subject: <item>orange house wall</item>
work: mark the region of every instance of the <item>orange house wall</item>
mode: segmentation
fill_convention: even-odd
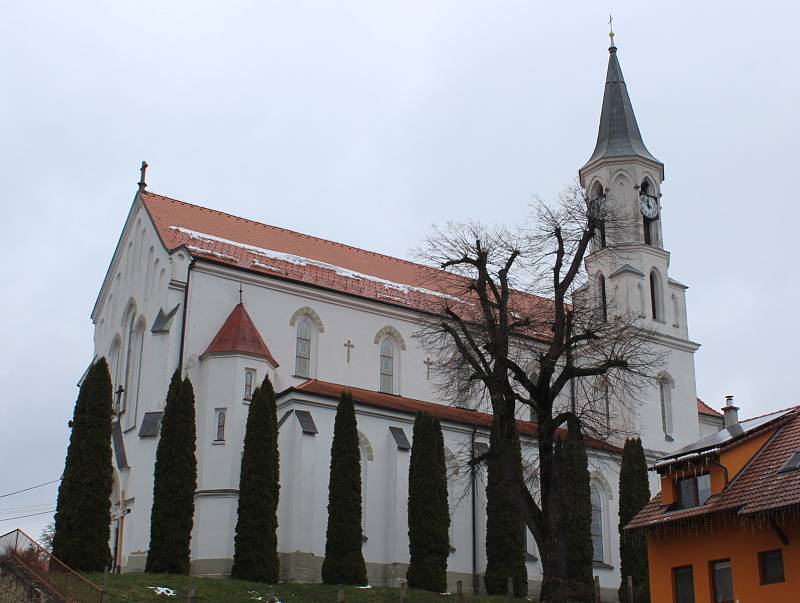
[[[697,534],[674,532],[661,532],[660,537],[649,531],[647,537],[651,596],[651,603],[674,603],[672,568],[692,565],[696,603],[713,603],[709,561],[730,558],[732,567],[734,596],[741,603],[797,603],[800,599],[800,521],[789,519],[783,529],[789,541],[789,546],[783,546],[778,537],[766,524],[762,527],[741,526],[731,521],[729,526],[718,527],[708,531],[701,528]],[[758,557],[758,552],[782,548],[785,582],[761,586]]]
[[[720,456],[720,464],[726,467],[728,474],[728,480],[733,480],[739,472],[772,436],[776,429],[772,429],[740,444],[722,452]]]

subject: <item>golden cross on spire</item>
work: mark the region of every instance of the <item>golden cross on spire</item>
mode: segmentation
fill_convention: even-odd
[[[608,20],[609,27],[609,31],[610,43],[611,47],[615,47],[614,40],[613,21],[613,17],[611,13],[609,15],[609,22]]]

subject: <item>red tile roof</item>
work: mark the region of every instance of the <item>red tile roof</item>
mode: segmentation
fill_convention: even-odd
[[[661,503],[661,493],[654,497],[626,527],[625,529],[646,528],[701,518],[720,512],[731,512],[743,516],[800,506],[800,470],[778,473],[794,453],[800,451],[800,407],[795,407],[779,421],[766,424],[763,429],[777,428],[776,432],[734,479],[718,494],[713,496],[702,506],[672,511]],[[750,438],[746,437],[732,442],[726,446],[731,448]]]
[[[490,429],[492,421],[492,414],[441,404],[423,401],[385,393],[312,379],[285,391],[281,395],[292,391],[313,394],[337,400],[344,390],[350,390],[355,403],[378,407],[413,414],[420,411],[427,412],[442,420]],[[618,453],[623,452],[620,448],[604,441],[593,438],[587,438],[587,445],[592,448],[606,450]],[[535,435],[537,428],[537,424],[527,421],[517,420],[517,426],[520,433],[529,436]]]
[[[272,355],[242,303],[238,303],[221,327],[201,357],[213,354],[220,354],[241,353],[263,358],[274,367],[279,367],[278,363]]]
[[[296,281],[411,309],[439,312],[445,300],[469,303],[468,281],[442,270],[234,216],[149,192],[143,191],[139,195],[165,247],[171,251],[183,246],[192,256],[264,274],[276,278]],[[535,307],[549,323],[551,302],[545,298],[524,294],[516,294],[528,308]]]
[[[697,398],[697,413],[722,418],[724,415],[708,405],[699,398]]]

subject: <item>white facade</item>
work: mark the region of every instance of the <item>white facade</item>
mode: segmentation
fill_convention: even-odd
[[[312,379],[375,391],[390,387],[394,395],[438,403],[426,366],[428,354],[413,336],[420,323],[412,310],[205,261],[182,247],[168,252],[140,197],[136,196],[93,313],[96,355],[109,357],[115,391],[123,386],[118,408],[121,437],[115,441],[116,463],[113,511],[130,510],[124,519],[120,564],[126,572],[143,570],[148,547],[157,433],[140,435],[145,413],[162,411],[169,379],[180,363],[195,387],[198,473],[191,564],[195,574],[226,574],[232,562],[241,452],[247,415],[246,380],[249,371],[253,387],[268,376],[280,394],[278,403],[281,486],[278,542],[284,580],[318,581],[326,541],[329,457],[336,404],[333,398],[290,389]],[[669,253],[663,249],[661,225],[657,219],[650,244],[643,244],[640,231],[623,233],[613,244],[625,247],[624,260],[599,246],[585,261],[592,288],[603,274],[611,310],[638,312],[649,327],[656,329],[667,358],[663,372],[656,376],[633,422],[650,454],[668,453],[699,438],[693,353],[699,347],[688,338],[685,286],[669,278]],[[364,404],[355,405],[362,446],[365,555],[371,584],[399,584],[408,562],[406,503],[410,452],[399,448],[388,427],[400,427],[411,441],[413,414]],[[475,489],[469,489],[470,470],[460,461],[475,443],[488,444],[487,430],[445,420],[443,426],[449,462],[452,527],[448,571],[452,582],[460,578],[468,589],[485,568],[485,496],[482,471],[477,470]],[[620,581],[617,518],[619,457],[613,453],[590,449],[593,495],[600,508],[597,518],[598,563],[595,570],[604,588],[615,589]],[[581,181],[588,191],[599,184],[608,199],[636,218],[639,211],[638,188],[645,179],[658,197],[664,169],[657,163],[630,157],[598,160],[581,170]],[[240,286],[245,307],[279,366],[275,368],[262,358],[239,354],[202,356],[207,347],[240,299]],[[307,375],[297,376],[297,338],[300,327],[309,338]],[[528,535],[528,575],[534,582],[541,576],[535,545]],[[381,352],[385,341],[391,346],[392,372],[382,383]],[[309,411],[318,433],[304,433],[296,411]],[[523,455],[529,460],[533,445],[523,442]],[[173,314],[153,329],[159,314],[169,315]]]

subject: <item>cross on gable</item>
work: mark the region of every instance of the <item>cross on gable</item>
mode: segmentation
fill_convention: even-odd
[[[430,381],[430,370],[432,365],[434,364],[429,357],[422,363],[426,365],[426,379]]]
[[[354,343],[353,345],[349,339],[348,339],[346,343],[343,344],[346,349],[347,356],[346,359],[347,363],[350,363],[350,355],[351,349],[355,348]]]

